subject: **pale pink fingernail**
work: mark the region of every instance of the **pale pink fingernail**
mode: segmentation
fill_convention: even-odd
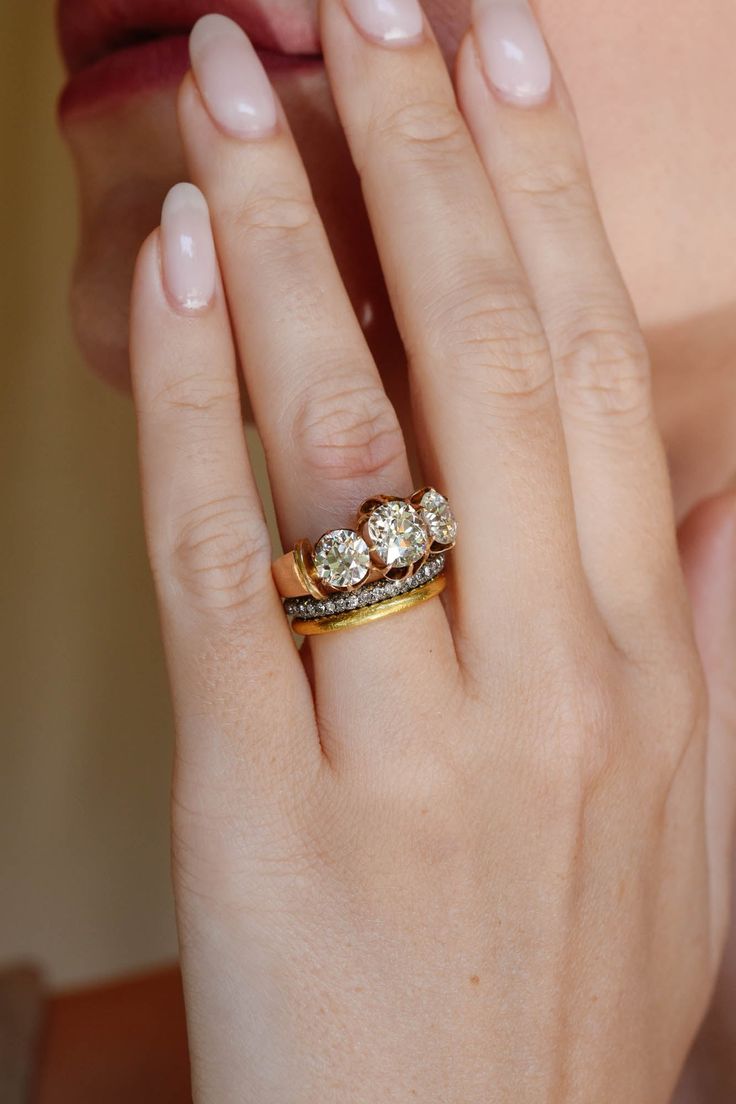
[[[552,67],[549,53],[539,27],[527,0],[476,0],[474,7],[474,26],[480,57],[488,80],[503,100],[523,106],[539,105],[549,97],[552,80]]]
[[[278,122],[275,97],[266,73],[249,39],[236,23],[224,16],[213,14],[200,18],[191,32],[189,46],[192,68],[201,94],[214,121],[229,134],[245,138],[259,137],[271,132]]]
[[[187,311],[201,310],[211,302],[215,294],[216,278],[216,258],[207,202],[199,189],[189,183],[179,183],[171,189],[164,202],[161,219],[161,247],[163,278],[169,296],[177,306]]]
[[[367,37],[389,45],[402,45],[417,41],[423,34],[424,24],[422,11],[418,0],[345,0],[347,10],[358,27]]]

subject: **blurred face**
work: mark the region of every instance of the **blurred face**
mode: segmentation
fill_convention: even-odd
[[[537,6],[576,103],[606,224],[652,349],[661,422],[685,502],[736,470],[736,373],[729,369],[729,355],[736,352],[736,249],[736,132],[732,124],[736,85],[731,46],[736,39],[736,7],[731,0],[703,0],[702,16],[695,21],[691,0],[617,0],[538,0]],[[61,122],[76,163],[80,192],[81,236],[73,289],[73,311],[80,343],[93,368],[119,386],[127,382],[127,303],[132,266],[141,241],[158,222],[161,202],[170,185],[187,177],[175,121],[176,90],[187,67],[187,31],[201,14],[215,9],[240,21],[258,48],[287,110],[349,291],[385,372],[396,362],[393,333],[354,174],[336,121],[319,52],[316,0],[59,0],[60,38],[71,77],[61,101]],[[424,0],[424,6],[450,63],[470,18],[470,0]]]
[[[127,302],[133,262],[142,240],[158,222],[162,200],[169,186],[187,176],[175,120],[176,89],[188,66],[187,31],[201,14],[215,10],[235,18],[251,36],[284,104],[312,178],[314,190],[350,291],[365,316],[377,314],[372,300],[381,297],[380,279],[371,252],[356,181],[333,109],[319,47],[316,0],[59,0],[59,30],[62,49],[71,77],[61,97],[60,121],[75,158],[81,199],[81,239],[73,287],[73,313],[80,343],[91,366],[115,384],[127,385]],[[425,7],[450,58],[469,19],[470,0],[427,0]]]

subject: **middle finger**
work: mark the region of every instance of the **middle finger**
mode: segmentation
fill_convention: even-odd
[[[365,199],[393,306],[409,357],[414,404],[427,435],[421,443],[429,477],[446,484],[464,523],[464,540],[457,550],[459,618],[483,623],[488,611],[478,603],[478,593],[486,594],[496,617],[516,624],[520,600],[533,603],[541,614],[561,595],[569,610],[571,600],[587,601],[579,559],[567,458],[548,345],[521,267],[471,137],[459,110],[445,63],[416,0],[322,0],[322,41],[335,99],[363,185]]]

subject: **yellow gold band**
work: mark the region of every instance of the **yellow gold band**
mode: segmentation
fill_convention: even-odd
[[[321,635],[351,628],[395,614],[402,612],[422,603],[442,593],[446,585],[446,575],[441,574],[423,586],[407,592],[364,607],[313,620],[303,620],[295,619],[292,623],[292,628],[295,633],[305,636]]]

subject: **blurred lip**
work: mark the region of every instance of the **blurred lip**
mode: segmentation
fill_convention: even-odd
[[[59,40],[69,79],[60,98],[60,113],[63,119],[78,112],[102,107],[112,99],[118,99],[180,80],[188,68],[188,34],[197,19],[213,10],[213,0],[58,0],[57,16]],[[269,70],[301,69],[319,64],[321,57],[317,27],[314,20],[301,4],[298,9],[277,0],[218,0],[217,11],[232,18],[246,31]]]

